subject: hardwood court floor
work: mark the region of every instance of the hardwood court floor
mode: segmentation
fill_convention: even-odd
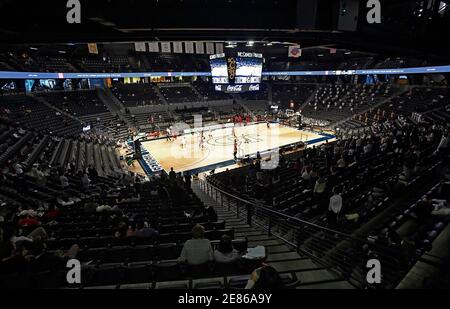
[[[185,147],[181,148],[182,138],[178,137],[175,141],[168,141],[164,139],[143,142],[142,145],[159,163],[168,172],[172,166],[176,172],[181,172],[233,160],[233,156],[234,140],[232,128],[225,128],[209,132],[204,132],[205,140],[203,150],[200,146],[200,135],[197,133],[185,135],[186,143]],[[235,127],[235,133],[237,138],[238,148],[238,157],[242,157],[249,154],[254,154],[258,151],[262,152],[279,147],[302,141],[318,140],[324,137],[322,135],[308,131],[300,130],[276,124],[272,124],[268,129],[265,123],[252,125]]]

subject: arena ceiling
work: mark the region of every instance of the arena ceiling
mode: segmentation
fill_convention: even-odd
[[[449,25],[449,9],[439,11],[440,7],[450,1],[420,0],[415,1],[399,0],[381,0],[382,8],[382,24],[372,25],[365,23],[365,1],[360,0],[359,15],[355,31],[343,31],[339,29],[338,20],[344,13],[343,6],[348,0],[147,0],[99,0],[91,1],[81,0],[81,24],[68,24],[66,18],[67,13],[66,0],[54,1],[28,1],[0,0],[0,47],[4,48],[20,44],[39,44],[103,42],[126,42],[160,40],[246,41],[298,43],[303,47],[313,48],[323,46],[356,51],[389,55],[426,57],[447,60],[450,56],[450,43],[445,39]],[[316,15],[306,23],[304,9],[310,9],[311,2],[316,5]]]

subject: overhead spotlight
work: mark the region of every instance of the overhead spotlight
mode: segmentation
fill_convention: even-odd
[[[34,47],[29,47],[29,49],[34,50],[38,50],[38,48]]]
[[[58,53],[63,54],[67,53],[66,52],[66,51],[59,50]]]
[[[252,47],[250,46],[254,46],[254,41],[248,41],[246,45],[247,46]]]
[[[351,53],[351,51],[347,51],[343,54],[348,55],[352,54]]]
[[[272,42],[268,42],[267,44],[266,42],[266,46],[272,46],[274,44]]]
[[[321,54],[317,54],[318,57],[323,57],[325,55]]]

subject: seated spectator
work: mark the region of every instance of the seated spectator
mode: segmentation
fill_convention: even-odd
[[[340,168],[342,169],[346,167],[346,163],[344,157],[342,157],[337,161],[337,165],[339,169]]]
[[[60,196],[56,198],[56,203],[62,206],[64,206],[73,205],[75,202],[69,198],[65,196]]]
[[[96,212],[100,213],[105,212],[110,212],[112,210],[111,206],[107,205],[101,205],[96,208]]]
[[[19,218],[18,225],[21,227],[27,227],[40,225],[40,222],[34,217],[30,215],[28,211],[23,211],[19,214],[20,220]]]
[[[207,204],[203,211],[203,214],[205,218],[208,222],[217,222],[218,220],[218,216],[215,210],[212,206],[208,205]]]
[[[214,252],[214,258],[216,262],[223,262],[221,263],[232,262],[237,260],[241,257],[240,256],[237,250],[233,248],[232,241],[231,237],[227,235],[223,235],[220,241],[219,246]]]
[[[17,163],[14,166],[14,170],[15,174],[19,176],[23,174],[23,166],[22,168],[21,164]]]
[[[81,181],[83,189],[88,190],[90,185],[90,181],[91,182],[89,178],[87,173],[84,173],[81,178]]]
[[[433,200],[433,203],[434,209],[431,213],[432,215],[439,216],[446,216],[450,215],[450,199],[445,200]]]
[[[316,181],[314,186],[314,190],[313,190],[316,201],[319,205],[319,206],[326,205],[326,194],[327,182],[325,178],[324,178],[322,174],[320,174],[318,179]]]
[[[38,169],[38,164],[34,164],[32,168],[29,173],[30,176],[36,179],[37,183],[42,186],[45,186],[46,184],[46,178],[44,174],[41,170]]]
[[[146,238],[156,237],[159,236],[159,232],[156,230],[148,226],[149,225],[145,222],[141,221],[137,223],[137,226],[136,231],[135,231],[133,236],[137,237]]]
[[[126,222],[122,221],[120,221],[118,225],[117,229],[114,234],[115,237],[119,238],[131,236],[134,236],[134,229],[133,231],[133,235],[128,235],[127,225]]]
[[[372,151],[373,147],[372,143],[369,141],[363,148],[365,154],[369,154]]]
[[[61,174],[59,178],[61,185],[63,188],[64,189],[68,187],[69,185],[69,181],[67,177],[66,178],[65,174]]]
[[[42,217],[43,220],[49,222],[47,221],[52,221],[56,219],[60,214],[60,210],[53,204],[51,204],[48,209],[44,214]]]
[[[285,289],[285,286],[280,276],[276,270],[271,266],[265,265],[253,271],[249,280],[245,288],[246,289],[264,289],[268,290],[277,289]]]
[[[30,270],[36,272],[50,270],[61,270],[66,268],[66,263],[68,259],[75,258],[79,251],[78,245],[73,245],[67,253],[57,251],[53,254],[45,251],[45,243],[38,241],[29,242],[24,245],[25,249],[24,253],[25,258],[29,261],[29,266]]]
[[[89,198],[84,205],[84,212],[89,213],[95,213],[97,208],[99,205],[98,203],[94,202],[92,198]]]
[[[198,265],[206,263],[214,259],[212,247],[210,241],[207,239],[203,239],[205,230],[202,225],[197,224],[193,227],[192,232],[192,239],[186,241],[183,247],[179,261],[186,262],[192,265]]]
[[[47,239],[48,238],[48,234],[47,233],[43,227],[39,226],[31,231],[26,237],[32,241],[42,241]]]
[[[0,248],[0,274],[11,274],[21,272],[26,268],[27,262],[22,253],[20,249],[22,245],[18,244],[16,245],[11,242],[2,242]]]

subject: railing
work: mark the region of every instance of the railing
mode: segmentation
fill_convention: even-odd
[[[319,264],[336,273],[358,288],[394,288],[406,274],[410,266],[404,254],[399,250],[379,245],[365,239],[339,231],[329,227],[320,225],[287,215],[262,204],[254,200],[247,200],[220,189],[205,180],[199,179],[199,184],[201,189],[223,207],[236,214],[236,218],[242,218],[248,224],[266,231],[268,236],[272,236],[281,240],[301,254],[310,258]],[[367,264],[370,259],[377,259],[381,266],[381,283],[369,283],[367,278],[369,270]]]

